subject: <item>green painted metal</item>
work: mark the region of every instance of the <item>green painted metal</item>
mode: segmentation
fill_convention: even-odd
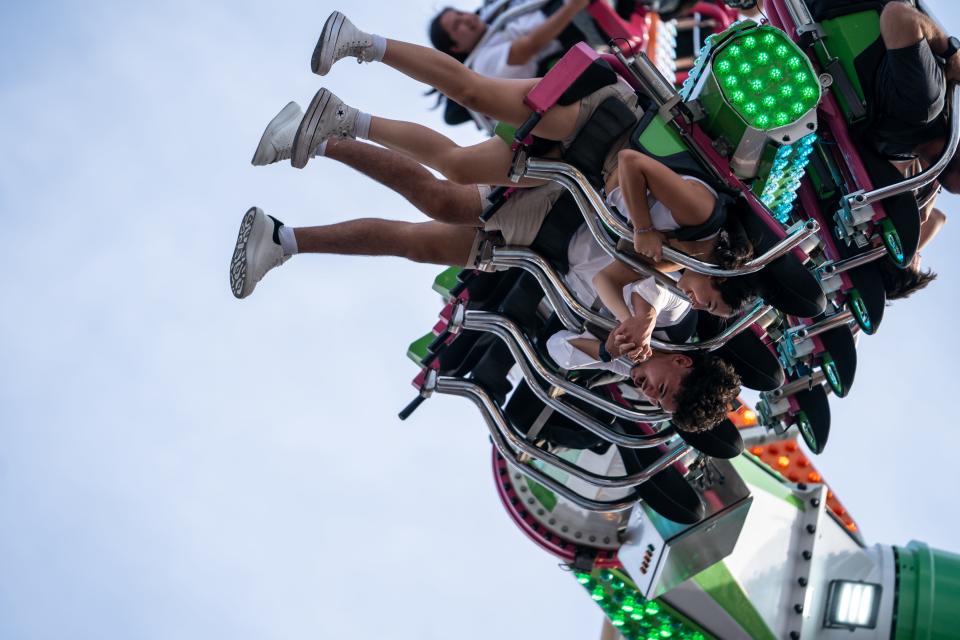
[[[714,637],[664,603],[657,600],[647,600],[642,597],[635,584],[625,572],[613,569],[595,569],[590,572],[572,571],[573,575],[607,616],[613,625],[626,640],[664,640],[668,639],[689,640],[713,640]]]
[[[765,464],[756,457],[748,452],[730,461],[744,481],[754,489],[761,490],[783,500],[801,511],[805,511],[806,507],[805,503],[794,495],[788,480]]]
[[[446,298],[450,297],[450,290],[458,284],[457,276],[462,271],[462,267],[450,267],[439,274],[434,280],[432,288]]]
[[[411,359],[415,364],[420,365],[423,360],[427,355],[427,348],[436,336],[432,331],[426,334],[422,337],[416,340],[409,345],[407,352],[407,357]]]
[[[825,47],[818,47],[816,50],[818,61],[824,66],[829,63],[831,57],[838,59],[861,100],[864,100],[864,91],[854,64],[857,57],[861,54],[880,37],[879,11],[865,11],[822,21],[820,25],[826,35],[824,41],[829,48],[829,53]],[[845,113],[849,117],[850,109],[839,91],[835,91],[834,94]]]
[[[946,640],[958,637],[960,626],[960,555],[931,548],[922,542],[912,541],[905,547],[894,547],[897,570],[897,585],[894,640]]]
[[[638,136],[636,142],[650,155],[663,158],[683,153],[690,151],[674,128],[668,125],[660,115],[654,117]]]
[[[692,579],[747,632],[748,636],[754,640],[776,640],[776,637],[763,618],[753,605],[751,600],[722,560],[697,575]]]
[[[558,501],[556,495],[551,491],[542,485],[529,478],[524,479],[531,493],[546,511],[552,512]]]

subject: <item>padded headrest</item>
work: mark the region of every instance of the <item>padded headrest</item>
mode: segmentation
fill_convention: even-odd
[[[796,416],[798,428],[805,442],[814,454],[818,454],[823,451],[828,439],[830,428],[830,411],[828,399],[825,389],[821,384],[812,389],[800,391],[793,395],[803,413]]]
[[[738,429],[729,419],[725,419],[711,430],[697,433],[693,433],[677,430],[678,434],[686,443],[705,454],[719,459],[733,459],[742,453],[744,449],[744,443]]]
[[[705,507],[699,495],[686,481],[675,467],[671,466],[659,473],[639,487],[638,491],[646,504],[661,515],[675,522],[683,524],[694,524],[702,520],[705,514]],[[642,449],[619,449],[627,474],[638,472],[656,462],[662,453],[658,448]]]

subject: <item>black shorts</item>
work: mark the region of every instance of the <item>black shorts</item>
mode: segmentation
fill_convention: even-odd
[[[882,149],[892,155],[898,155],[894,151],[909,151],[919,144],[945,135],[945,124],[941,116],[945,106],[946,88],[944,73],[927,40],[921,40],[917,44],[902,48],[887,50],[878,68],[875,101],[876,116],[876,137],[883,142]]]

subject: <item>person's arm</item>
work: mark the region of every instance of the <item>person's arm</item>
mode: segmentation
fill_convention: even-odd
[[[508,65],[521,65],[525,64],[547,46],[550,42],[558,37],[570,23],[579,11],[587,7],[590,0],[568,0],[563,6],[550,16],[541,24],[530,32],[514,41],[511,45],[507,60]]]
[[[624,287],[638,280],[638,274],[625,264],[619,261],[614,261],[594,276],[593,283],[602,303],[614,316],[619,322],[618,326],[609,336],[606,345],[608,352],[615,357],[628,354],[635,359],[649,356],[650,349],[649,341],[656,322],[657,310],[637,293],[631,294],[631,305],[624,298]]]
[[[614,261],[595,275],[593,279],[593,285],[602,303],[614,316],[621,323],[633,315],[623,298],[623,287],[638,279],[638,274],[626,264],[618,260]]]
[[[946,221],[946,216],[941,210],[934,208],[922,223],[921,228],[918,250],[922,249],[937,235],[944,225]]]
[[[562,330],[550,336],[547,342],[547,351],[556,364],[561,368],[568,371],[572,371],[584,369],[603,369],[622,375],[629,375],[629,369],[624,363],[614,359],[605,363],[600,357],[600,341],[587,332],[579,334],[566,330]]]

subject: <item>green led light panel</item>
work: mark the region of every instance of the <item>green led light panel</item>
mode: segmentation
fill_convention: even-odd
[[[791,124],[817,105],[821,96],[819,81],[808,60],[790,39],[780,30],[764,25],[731,38],[716,54],[713,60],[713,71],[724,98],[750,126],[763,131]]]

